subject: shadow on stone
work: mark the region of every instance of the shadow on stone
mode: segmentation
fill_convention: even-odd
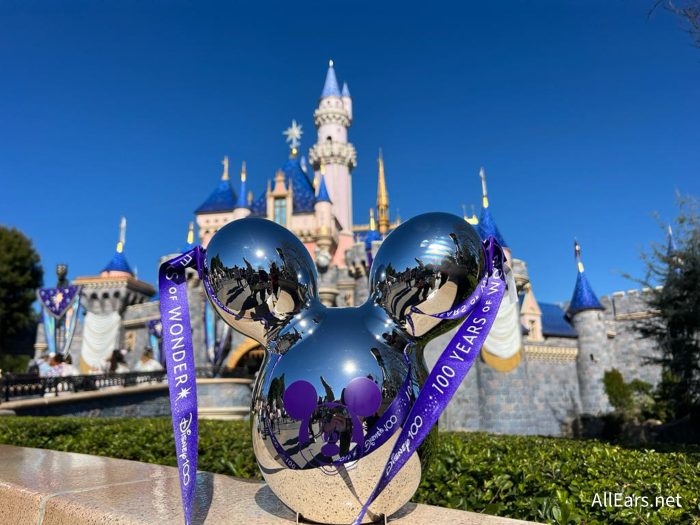
[[[291,522],[296,522],[296,514],[280,501],[277,497],[267,485],[263,485],[255,494],[255,501],[259,508],[273,515],[290,521]]]
[[[211,505],[213,496],[214,476],[213,474],[206,472],[198,472],[197,474],[195,498],[193,512],[193,524],[199,525],[204,523],[209,512]]]
[[[389,517],[389,520],[393,520],[405,517],[411,514],[417,508],[417,504],[412,502],[408,502],[400,509]]]

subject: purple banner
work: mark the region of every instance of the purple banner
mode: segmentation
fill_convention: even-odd
[[[65,288],[43,288],[38,291],[38,297],[43,309],[55,318],[62,318],[68,309],[72,306],[73,300],[80,292],[81,286],[72,285]]]
[[[493,239],[486,241],[487,281],[481,283],[480,300],[465,322],[461,325],[436,362],[404,424],[379,480],[372,493],[353,522],[353,525],[360,525],[370,505],[395,476],[428,435],[472,366],[495,320],[506,286],[503,274],[503,252]]]
[[[197,268],[200,255],[198,247],[160,265],[159,274],[159,292],[163,342],[162,347],[166,362],[171,411],[184,517],[187,525],[191,523],[196,481],[198,442],[198,419],[195,363],[187,295],[186,268]]]

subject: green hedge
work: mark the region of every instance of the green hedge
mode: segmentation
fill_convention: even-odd
[[[414,499],[418,502],[536,521],[555,523],[667,524],[672,523],[700,523],[700,450],[679,448],[665,451],[638,450],[591,441],[519,436],[497,436],[481,433],[441,433],[434,458]],[[0,443],[101,455],[175,466],[170,421],[164,418],[142,419],[104,419],[4,417],[0,421]],[[201,421],[200,426],[199,469],[248,478],[261,478],[252,454],[248,422]],[[648,497],[652,506],[657,495],[668,496],[679,494],[682,508],[603,508],[592,505],[594,494],[606,491]]]

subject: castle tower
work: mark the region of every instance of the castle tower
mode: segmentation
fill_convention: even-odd
[[[314,205],[314,209],[317,225],[317,232],[320,237],[325,235],[332,236],[334,228],[332,210],[332,204],[325,181],[324,175],[322,174],[319,180],[318,189]]]
[[[80,344],[79,350],[74,348],[75,362],[83,373],[98,369],[115,348],[123,348],[131,352],[139,346],[133,337],[126,337],[122,321],[125,310],[131,306],[146,303],[156,292],[151,285],[136,278],[124,254],[126,235],[126,219],[122,218],[120,224],[120,232],[115,254],[98,276],[77,277],[72,283],[82,287],[82,303],[86,311],[78,339],[74,338],[73,346]]]
[[[484,240],[492,235],[506,252],[508,259],[510,259],[510,251],[507,244],[501,234],[492,215],[489,210],[489,201],[487,191],[485,169],[482,167],[479,174],[482,184],[482,209],[478,224],[478,230],[481,237]]]
[[[330,62],[318,107],[314,113],[314,122],[317,129],[317,143],[309,150],[309,159],[315,172],[320,172],[322,164],[325,168],[325,177],[329,196],[332,201],[333,213],[339,222],[341,231],[346,235],[352,236],[353,217],[352,212],[352,188],[351,171],[356,165],[356,152],[354,146],[348,142],[348,135],[347,131],[351,124],[352,116],[352,102],[347,85],[342,93],[339,88],[332,60]]]
[[[230,212],[236,207],[237,197],[231,185],[228,172],[229,164],[227,155],[222,161],[223,171],[220,181],[216,188],[203,203],[195,211],[201,245],[206,248],[209,241],[217,230],[233,219],[233,214]]]
[[[530,341],[542,342],[544,339],[542,327],[542,312],[537,300],[532,290],[531,284],[528,282],[523,288],[524,293],[520,307],[520,319],[522,326],[527,329],[527,340]]]
[[[596,296],[586,277],[581,257],[580,245],[575,241],[575,256],[577,263],[577,278],[572,298],[567,311],[567,315],[571,320],[578,335],[578,343],[577,370],[581,402],[582,413],[598,415],[609,410],[610,406],[603,384],[603,375],[610,365],[607,347],[607,337],[602,312],[604,308]]]
[[[233,211],[233,220],[235,220],[247,217],[251,212],[246,191],[246,164],[243,160],[240,175],[240,189],[234,210]]]
[[[377,219],[379,232],[382,236],[387,234],[390,228],[389,205],[389,198],[386,183],[384,169],[384,164],[382,150],[379,150],[378,165],[378,178],[377,201]]]

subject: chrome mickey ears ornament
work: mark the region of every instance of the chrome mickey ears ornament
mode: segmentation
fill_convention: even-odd
[[[275,494],[290,508],[310,520],[323,523],[361,523],[393,514],[411,498],[421,481],[422,462],[433,439],[425,439],[474,360],[496,314],[505,285],[500,274],[504,256],[495,242],[482,243],[474,229],[461,218],[445,213],[429,213],[404,222],[384,240],[371,266],[369,299],[359,307],[327,308],[319,301],[315,267],[306,247],[287,229],[265,219],[241,219],[225,225],[211,240],[199,268],[210,302],[229,325],[262,344],[267,351],[253,390],[252,427],[254,452],[264,478]],[[422,352],[428,341],[461,323],[469,315],[429,375]]]

